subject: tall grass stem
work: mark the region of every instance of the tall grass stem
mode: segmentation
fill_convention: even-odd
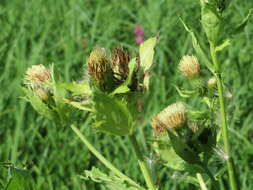
[[[142,154],[138,143],[134,135],[131,135],[130,138],[132,144],[134,148],[134,150],[136,154],[140,168],[141,170],[146,183],[149,190],[156,190],[155,186],[154,185],[153,180],[151,176],[150,172],[145,162],[144,158]]]
[[[218,95],[219,97],[220,111],[222,119],[222,126],[221,124],[222,136],[224,145],[224,149],[227,156],[226,161],[228,171],[230,187],[231,187],[231,190],[238,190],[238,187],[237,182],[235,178],[235,172],[233,162],[230,151],[229,137],[228,134],[228,127],[226,114],[225,107],[224,99],[223,84],[220,66],[218,63],[217,59],[217,55],[216,53],[214,44],[210,43],[210,51],[213,64],[215,68],[215,73],[217,81]]]
[[[198,180],[201,190],[208,190],[204,181],[201,174],[199,173],[197,173],[196,176]]]
[[[140,187],[137,183],[124,174],[120,171],[113,165],[112,165],[110,161],[109,161],[99,152],[95,149],[95,148],[87,139],[81,132],[79,129],[78,129],[73,125],[71,125],[71,128],[75,133],[81,140],[86,146],[93,155],[97,157],[98,161],[99,160],[109,169],[116,175],[121,178],[127,181],[131,184],[137,187]]]

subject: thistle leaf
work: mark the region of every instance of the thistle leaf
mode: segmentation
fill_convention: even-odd
[[[150,69],[152,65],[153,61],[154,53],[154,48],[157,42],[158,37],[156,36],[151,38],[150,38],[142,43],[141,42],[139,50],[140,60],[140,65],[143,70],[144,73]]]
[[[231,45],[230,40],[231,39],[226,39],[224,42],[216,47],[215,50],[217,52],[222,50],[230,45]]]
[[[58,118],[57,114],[44,103],[39,97],[34,94],[32,90],[23,88],[23,90],[26,96],[26,99],[30,102],[32,106],[38,113],[51,120],[58,120]]]
[[[166,136],[160,137],[159,136],[159,140],[158,140],[153,143],[153,147],[160,159],[163,163],[163,165],[169,168],[179,171],[199,172],[202,172],[202,168],[195,164],[189,164],[185,161],[179,156],[177,154],[173,148],[171,143],[165,140],[166,137],[166,139],[168,138],[167,134]]]
[[[98,91],[94,91],[94,105],[95,111],[94,115],[95,121],[95,126],[93,126],[99,130],[99,131],[121,136],[130,135],[132,131],[133,122],[133,118],[129,110],[125,101],[117,99],[117,97],[114,97],[103,93]]]
[[[72,92],[74,96],[79,95],[89,96],[93,93],[92,92],[88,83],[89,82],[82,82],[80,83],[59,83],[59,87],[64,88],[64,89]]]
[[[193,90],[183,90],[176,86],[175,87],[175,88],[179,95],[184,98],[190,98],[196,96],[198,94],[197,91]]]
[[[91,107],[90,103],[92,102],[88,101],[82,102],[73,101],[66,99],[65,98],[65,102],[69,104],[74,107],[84,111],[94,112],[94,111]]]
[[[173,131],[168,130],[168,134],[173,148],[178,156],[180,156],[182,159],[190,164],[198,164],[200,163],[200,159],[197,153],[196,153],[186,144],[179,138],[181,137],[176,136],[173,132]]]
[[[80,176],[84,179],[87,180],[91,180],[97,183],[101,183],[104,184],[107,189],[114,190],[144,190],[144,188],[134,186],[128,183],[122,179],[114,175],[108,175],[104,173],[97,168],[93,167],[92,170],[88,171],[89,170],[85,170],[85,176]]]
[[[247,24],[250,17],[252,13],[252,11],[253,9],[250,9],[247,15],[242,21],[242,22],[235,27],[229,34],[229,36],[233,36],[240,33],[241,32],[242,32]]]
[[[6,188],[6,190],[35,190],[35,188],[34,184],[32,180],[32,178],[28,172],[24,170],[13,168],[11,168],[12,177],[11,178]]]

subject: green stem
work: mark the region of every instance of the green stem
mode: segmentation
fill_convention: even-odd
[[[210,44],[210,50],[213,63],[215,70],[216,75],[218,92],[219,98],[220,107],[220,111],[222,119],[222,125],[221,125],[223,141],[224,145],[224,149],[227,156],[226,161],[227,166],[228,170],[229,180],[231,188],[231,190],[238,190],[238,186],[236,182],[237,182],[235,178],[235,172],[232,157],[231,157],[229,140],[228,131],[228,127],[226,114],[224,101],[223,88],[223,83],[221,74],[220,65],[218,64],[217,57],[215,49],[215,47],[211,42]]]
[[[73,125],[71,125],[71,128],[81,140],[86,146],[89,150],[91,152],[96,156],[98,160],[99,160],[109,169],[116,175],[121,178],[133,185],[140,188],[140,186],[134,181],[127,176],[125,175],[120,171],[113,165],[112,165],[110,161],[109,161],[99,152],[95,149],[95,148],[86,138],[81,132],[79,129],[78,129]]]
[[[206,165],[206,164],[201,163],[201,165],[204,170],[210,179],[212,184],[215,188],[217,190],[219,189],[219,186],[215,178],[209,169]]]
[[[199,173],[197,173],[196,176],[198,180],[201,190],[208,190],[204,181],[201,174]]]
[[[144,177],[146,183],[149,190],[156,190],[155,186],[154,185],[153,181],[148,168],[147,167],[143,156],[140,150],[140,148],[136,139],[134,135],[131,135],[130,138],[132,144],[134,148],[134,150],[136,154],[140,168]]]

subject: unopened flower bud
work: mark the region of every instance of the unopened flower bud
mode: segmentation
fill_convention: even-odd
[[[185,76],[190,78],[193,77],[199,76],[200,72],[200,66],[196,57],[194,56],[190,56],[186,55],[188,56],[183,56],[179,64],[179,69],[181,73]]]
[[[153,119],[154,126],[158,130],[164,130],[164,128],[171,129],[180,127],[186,123],[186,109],[184,104],[180,102],[179,102],[171,105],[170,105],[162,111],[156,115]]]
[[[125,80],[127,78],[129,71],[128,66],[128,62],[129,64],[130,59],[129,55],[125,52],[124,52],[122,48],[116,48],[112,51],[112,55],[111,59],[113,68],[114,71],[117,76],[115,77],[119,77],[121,79]]]
[[[109,61],[106,56],[105,50],[101,48],[98,48],[94,50],[90,53],[90,55],[88,59],[88,68],[89,74],[91,78],[97,81],[101,81],[104,80],[106,73],[110,68]]]
[[[208,87],[211,88],[216,87],[217,83],[217,79],[215,77],[211,77],[208,81],[207,84],[208,82]]]

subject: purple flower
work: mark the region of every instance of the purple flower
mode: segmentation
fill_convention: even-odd
[[[139,25],[135,25],[134,32],[135,36],[135,40],[137,44],[139,44],[143,42],[144,40],[144,29]]]
[[[138,36],[143,36],[144,34],[144,30],[141,26],[136,24],[134,30],[135,35]]]
[[[136,35],[135,40],[137,44],[141,44],[144,40],[143,36],[137,36]]]

